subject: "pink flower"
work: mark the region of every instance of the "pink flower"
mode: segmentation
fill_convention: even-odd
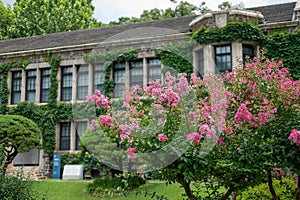
[[[158,140],[161,142],[167,141],[168,139],[167,135],[163,134],[159,134],[158,136]]]
[[[98,118],[100,122],[103,126],[108,127],[112,124],[111,123],[113,120],[111,116],[100,115],[99,118]]]
[[[200,140],[203,136],[198,133],[199,132],[194,132],[192,133],[187,135],[187,140],[190,141],[194,141],[192,142],[196,145],[199,145],[200,144]]]
[[[91,130],[94,131],[98,130],[99,128],[99,126],[97,120],[93,119],[92,121],[91,119]]]
[[[131,162],[135,160],[137,158],[137,154],[134,153],[135,149],[136,148],[128,148],[126,151],[126,153],[128,157],[128,160],[129,158]]]
[[[293,129],[289,137],[287,138],[290,140],[298,146],[300,145],[300,130]]]

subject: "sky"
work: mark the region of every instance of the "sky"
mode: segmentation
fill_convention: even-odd
[[[143,10],[149,10],[155,8],[164,9],[169,8],[173,8],[177,5],[168,0],[93,0],[93,4],[95,8],[94,16],[97,20],[102,22],[107,23],[111,21],[118,21],[118,17],[138,17],[142,14]],[[212,10],[217,10],[218,5],[225,1],[229,1],[233,4],[237,4],[242,3],[244,4],[246,8],[253,7],[275,4],[291,2],[296,2],[296,0],[183,0],[195,5],[199,6],[201,2],[205,1],[207,7]],[[15,0],[1,0],[5,4],[13,4]],[[179,2],[181,0],[176,0]]]

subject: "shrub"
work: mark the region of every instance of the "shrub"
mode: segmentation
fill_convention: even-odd
[[[276,193],[280,199],[294,199],[295,192],[297,187],[294,181],[290,179],[284,178],[280,180],[274,180],[273,182],[273,186],[276,192]],[[238,198],[240,199],[245,200],[271,200],[273,199],[271,194],[267,183],[263,183],[252,188],[250,188],[242,193],[242,198]]]
[[[32,181],[31,181],[20,172],[15,175],[11,175],[3,176],[5,175],[0,175],[0,199],[3,200],[34,200],[38,198],[39,197],[39,193],[35,190],[34,191],[33,186]]]
[[[113,196],[123,194],[140,186],[144,184],[145,184],[145,180],[143,178],[136,176],[117,176],[119,177],[110,178],[106,177],[100,178],[95,179],[93,182],[89,184],[87,189],[88,193],[94,196],[100,197],[107,196]]]

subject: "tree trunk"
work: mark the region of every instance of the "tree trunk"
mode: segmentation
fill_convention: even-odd
[[[199,198],[195,196],[192,192],[191,188],[190,187],[190,182],[186,182],[183,177],[180,177],[180,175],[175,176],[177,177],[177,182],[181,184],[183,187],[185,191],[185,193],[190,200],[199,200]]]
[[[271,171],[268,169],[267,172],[267,179],[270,193],[272,194],[274,200],[279,200],[279,198],[276,194],[276,191],[274,189],[272,179]]]
[[[230,187],[227,191],[222,197],[221,200],[227,200],[232,193],[233,192],[235,191],[235,187],[233,185],[231,186]]]
[[[236,184],[232,184],[227,191],[222,197],[221,200],[227,200],[232,193],[235,192],[236,192],[236,194],[233,195],[233,198],[236,198],[237,194],[237,193],[235,185]],[[242,174],[237,180],[235,183],[238,184],[242,184],[243,182],[246,177],[246,175]]]
[[[232,193],[232,200],[236,200],[238,194],[236,190]]]
[[[300,177],[298,174],[298,180],[296,194],[296,200],[300,200]]]

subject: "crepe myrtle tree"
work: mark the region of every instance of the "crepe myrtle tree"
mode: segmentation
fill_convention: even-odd
[[[227,194],[221,199],[226,199],[234,190],[238,190],[260,182],[266,177],[273,199],[279,199],[272,185],[272,174],[273,168],[282,168],[289,167],[299,175],[299,147],[297,147],[297,135],[299,128],[299,107],[300,85],[299,81],[295,81],[290,78],[290,74],[281,61],[272,61],[266,58],[262,54],[261,58],[255,58],[251,61],[243,63],[232,72],[228,73],[224,76],[224,84],[226,88],[226,93],[229,101],[228,112],[226,123],[226,128],[223,133],[225,139],[223,149],[226,153],[220,155],[219,164],[215,165],[227,172],[224,174],[216,174],[216,177],[221,177],[225,186],[228,190]],[[293,142],[296,143],[293,148]]]
[[[0,154],[1,167],[0,169],[2,174],[4,175],[6,171],[7,167],[13,160],[18,153],[28,152],[30,150],[40,145],[40,131],[36,124],[31,120],[25,117],[16,115],[0,115],[0,142],[1,146],[0,146],[2,154]]]
[[[87,97],[87,101],[99,107],[106,109],[106,113],[93,120],[91,124],[92,138],[88,140],[90,144],[97,140],[95,135],[98,131],[98,140],[103,142],[104,138],[114,145],[100,144],[96,142],[91,146],[84,144],[88,149],[98,150],[101,147],[111,150],[110,157],[100,158],[99,161],[105,164],[111,160],[110,165],[126,172],[131,172],[142,173],[150,171],[156,173],[161,180],[165,180],[169,183],[177,182],[182,185],[188,198],[191,199],[199,199],[190,188],[191,181],[201,180],[207,175],[209,162],[205,161],[205,156],[200,154],[205,154],[212,149],[214,145],[221,143],[221,141],[218,137],[219,132],[224,129],[227,103],[221,80],[215,76],[211,75],[202,80],[193,74],[189,82],[184,72],[175,77],[168,71],[164,78],[164,83],[158,81],[151,81],[148,85],[143,87],[135,86],[128,91],[123,93],[123,103],[119,106],[115,105],[116,100],[112,100],[97,92],[93,95]],[[125,153],[116,158],[117,153],[112,149],[117,147]]]

